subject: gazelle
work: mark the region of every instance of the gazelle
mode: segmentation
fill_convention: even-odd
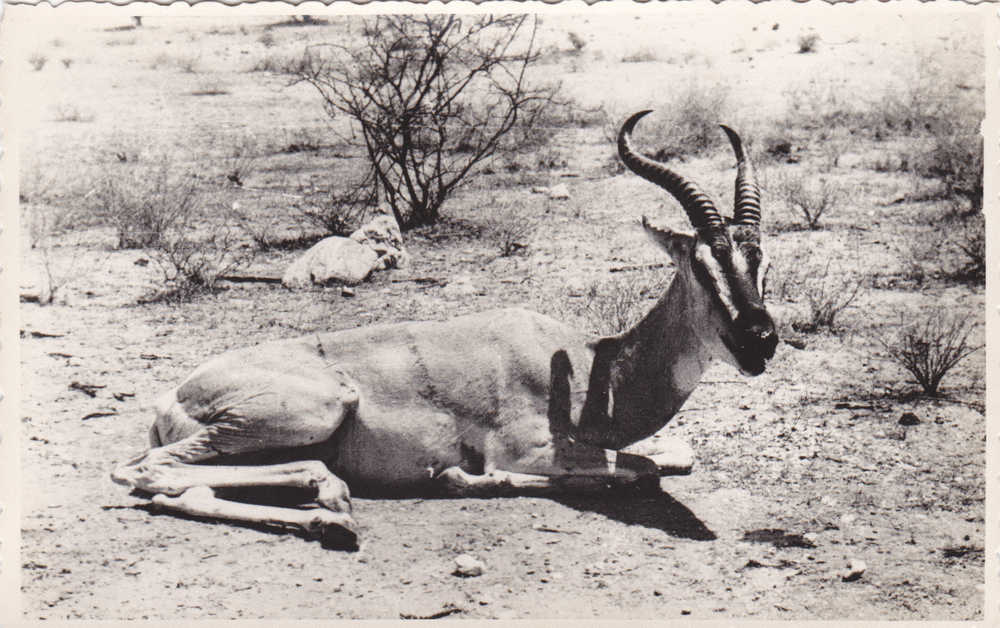
[[[760,242],[760,195],[738,134],[724,126],[738,161],[734,217],[728,223],[700,188],[663,165],[633,151],[629,137],[644,111],[631,116],[619,131],[618,151],[627,168],[675,196],[696,229],[695,235],[659,229],[642,220],[645,231],[671,256],[677,271],[667,291],[638,325],[614,337],[595,338],[544,315],[519,309],[497,310],[441,322],[410,322],[326,333],[233,351],[210,360],[160,399],[150,435],[151,449],[113,471],[113,480],[153,494],[153,503],[190,515],[299,527],[329,543],[353,545],[358,538],[347,485],[373,493],[419,493],[437,485],[456,495],[488,495],[513,492],[541,493],[602,488],[609,484],[637,482],[691,469],[690,452],[648,457],[619,453],[614,465],[604,456],[654,434],[670,420],[692,392],[712,358],[728,361],[750,376],[762,373],[779,340],[761,297],[765,264]],[[214,489],[259,486],[314,489],[317,507],[302,509],[238,502],[216,497]]]

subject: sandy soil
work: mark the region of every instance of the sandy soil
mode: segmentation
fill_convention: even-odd
[[[29,619],[372,618],[426,617],[533,618],[979,619],[983,612],[985,479],[984,354],[976,352],[945,380],[943,399],[922,398],[873,339],[901,314],[937,304],[982,318],[984,287],[938,277],[914,286],[899,255],[908,242],[933,239],[934,223],[919,218],[944,209],[934,201],[893,202],[913,179],[866,168],[870,143],[850,150],[834,174],[858,192],[822,231],[769,230],[771,253],[777,260],[803,249],[822,250],[843,268],[878,275],[833,333],[799,334],[790,325],[805,307],[802,301],[775,299],[771,307],[794,346],[782,344],[767,373],[751,381],[725,365],[715,367],[662,436],[687,439],[698,454],[693,475],[663,479],[660,494],[541,498],[355,500],[364,543],[357,553],[336,552],[291,533],[162,515],[108,480],[110,468],[145,448],[151,401],[207,357],[224,350],[319,330],[418,318],[441,318],[513,303],[585,323],[580,287],[626,275],[609,269],[665,261],[641,241],[635,222],[642,212],[681,227],[679,211],[645,182],[607,169],[611,149],[599,127],[564,129],[552,148],[568,166],[477,180],[449,202],[445,225],[407,234],[413,268],[378,275],[347,299],[335,288],[293,293],[270,285],[241,284],[183,305],[139,302],[158,285],[159,271],[147,252],[115,250],[112,230],[82,223],[34,249],[24,246],[25,294],[43,288],[46,263],[63,282],[55,304],[23,304],[23,605]],[[216,174],[223,138],[244,129],[277,146],[301,128],[325,129],[326,121],[314,95],[245,69],[264,53],[259,40],[268,21],[147,20],[142,30],[106,31],[125,20],[43,32],[36,42],[52,59],[42,71],[24,75],[43,103],[25,123],[24,138],[37,148],[25,161],[24,178],[51,182],[44,202],[27,202],[24,215],[84,204],[88,182],[132,136],[147,150],[166,148]],[[930,41],[974,60],[961,33],[976,27],[967,20],[917,20],[893,32],[874,19],[825,30],[816,22],[711,23],[687,13],[670,22],[547,20],[543,36],[567,49],[566,30],[581,32],[589,42],[581,60],[553,60],[577,102],[632,110],[650,103],[681,73],[673,59],[733,85],[742,120],[758,128],[803,76],[828,86],[883,87],[909,70],[910,52]],[[282,176],[319,176],[339,158],[325,150],[305,155],[272,154],[259,162],[248,191],[230,192],[262,215],[281,207]],[[477,210],[490,194],[505,194],[539,221],[523,255],[501,258],[489,238],[476,235],[484,219]],[[731,158],[722,152],[684,164],[721,201],[730,195]],[[401,279],[471,277],[480,294],[451,298],[440,286]],[[322,37],[322,27],[273,29],[276,50],[294,50],[304,39]],[[278,276],[297,251],[259,254],[252,272]],[[560,204],[530,193],[530,185],[568,182],[573,198]],[[486,563],[483,575],[466,579],[452,574],[460,554],[471,554]],[[817,54],[796,55],[796,37],[812,27],[823,35]],[[618,59],[645,46],[656,50],[656,62],[625,64]],[[803,151],[808,169],[820,162],[819,138]],[[198,56],[194,73],[172,65],[181,54]],[[852,560],[868,566],[859,579],[841,578]],[[229,92],[218,97],[190,96],[208,84]],[[643,281],[663,280],[670,268],[641,272]],[[57,121],[69,104],[84,120]],[[918,425],[898,424],[905,412],[915,413]],[[664,44],[664,33],[685,34]]]

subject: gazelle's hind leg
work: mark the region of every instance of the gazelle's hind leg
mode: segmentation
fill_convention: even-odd
[[[204,465],[187,463],[208,458],[197,453],[204,451],[211,436],[207,428],[175,443],[152,449],[115,469],[111,476],[114,481],[154,494],[153,503],[172,510],[194,516],[234,520],[265,525],[282,525],[296,527],[312,535],[322,536],[325,544],[347,547],[356,546],[358,527],[351,514],[350,494],[347,485],[318,460],[304,460],[272,465],[250,466]],[[249,504],[221,499],[215,496],[214,488],[243,488],[261,486],[286,487],[316,490],[315,502],[322,508],[300,509]]]
[[[346,484],[318,460],[296,460],[282,464],[262,465],[196,465],[222,456],[248,454],[318,445],[330,439],[347,413],[356,405],[356,396],[345,395],[342,388],[336,397],[319,394],[305,382],[287,381],[285,394],[256,395],[234,403],[221,404],[213,399],[213,407],[223,408],[197,420],[171,395],[160,408],[151,435],[152,448],[112,471],[112,480],[154,494],[154,504],[195,516],[229,519],[268,525],[285,525],[297,527],[311,534],[319,533],[328,541],[339,539],[341,545],[356,546],[357,527],[351,515],[350,493]],[[315,491],[315,501],[322,507],[307,510],[248,504],[216,498],[213,489],[259,487],[263,486],[300,488]],[[304,385],[296,391],[297,382]]]

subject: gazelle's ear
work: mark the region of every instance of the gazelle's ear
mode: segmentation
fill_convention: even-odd
[[[675,262],[686,258],[690,253],[695,243],[696,237],[694,234],[679,232],[664,228],[653,226],[644,215],[641,224],[646,234],[661,248],[666,251]]]

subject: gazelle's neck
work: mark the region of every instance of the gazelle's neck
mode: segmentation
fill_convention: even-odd
[[[633,328],[616,337],[604,339],[597,344],[588,397],[591,412],[585,412],[580,425],[581,438],[616,450],[652,435],[666,424],[683,404],[697,385],[710,360],[698,335],[698,324],[690,306],[692,296],[684,278],[676,275],[667,292],[650,312]]]

